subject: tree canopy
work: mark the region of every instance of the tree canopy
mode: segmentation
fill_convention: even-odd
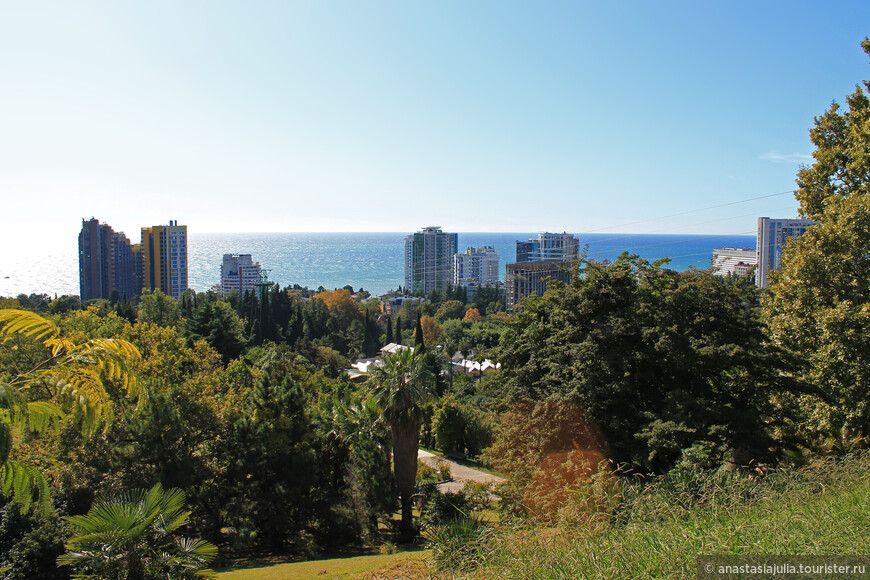
[[[796,195],[802,214],[820,222],[787,246],[780,268],[774,273],[765,302],[766,315],[774,341],[802,361],[802,376],[825,394],[824,400],[804,400],[809,428],[823,435],[829,445],[848,448],[870,436],[870,314],[870,129],[870,81],[864,81],[847,99],[848,110],[842,111],[837,102],[817,120],[809,135],[815,147],[813,164],[802,168],[798,174]],[[870,57],[870,40],[864,39],[863,49]]]
[[[675,272],[625,254],[611,265],[583,261],[570,285],[558,285],[541,297],[530,297],[506,333],[501,350],[507,393],[515,403],[561,397],[576,402],[603,434],[617,462],[628,462],[645,470],[667,471],[687,448],[700,446],[719,460],[736,457],[767,460],[778,426],[787,419],[785,409],[775,402],[775,395],[795,388],[784,373],[784,359],[767,343],[755,309],[755,287],[746,281],[720,279],[705,271]]]

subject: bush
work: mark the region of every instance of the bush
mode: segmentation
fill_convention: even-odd
[[[0,494],[0,576],[5,580],[56,580],[69,578],[69,571],[58,567],[55,558],[65,552],[64,544],[69,535],[65,523],[54,514],[40,514],[35,503],[26,513],[21,513],[20,504],[8,501]]]
[[[452,521],[463,518],[468,517],[471,512],[472,507],[468,497],[463,492],[455,493],[450,492],[442,493],[435,491],[429,498],[421,515],[420,522],[424,528],[446,524]]]

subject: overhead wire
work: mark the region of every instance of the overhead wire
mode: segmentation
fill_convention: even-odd
[[[711,210],[749,202],[788,194],[794,194],[794,190],[779,192],[725,203],[698,209],[683,211],[656,217],[648,218],[612,226],[590,230],[582,233],[593,233],[620,228],[647,222],[654,221]]]
[[[789,194],[794,194],[794,190],[789,190],[770,194],[767,194],[696,209],[683,211],[606,227],[589,230],[579,235],[587,234],[606,231],[643,223],[648,223],[711,210]],[[647,244],[639,246],[630,246],[619,248],[600,249],[589,254],[594,257],[606,254],[621,253],[627,251],[672,245],[683,244],[712,239],[757,233],[753,230],[740,232],[707,236],[694,236],[690,238],[654,244]],[[682,229],[754,215],[756,213],[751,213],[736,216],[703,221],[684,225]],[[607,242],[631,237],[632,233],[601,240],[589,240],[593,244],[597,245]],[[701,253],[678,255],[670,258],[687,257],[698,255],[707,255],[708,251]]]

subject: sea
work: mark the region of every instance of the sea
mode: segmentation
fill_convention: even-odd
[[[404,233],[198,233],[194,231],[188,234],[189,286],[198,292],[206,291],[220,282],[220,264],[224,253],[250,253],[268,272],[269,279],[283,286],[301,285],[314,289],[321,287],[332,289],[350,285],[356,290],[364,289],[378,296],[403,284]],[[578,234],[581,247],[592,260],[613,260],[626,251],[651,261],[670,257],[670,268],[681,271],[691,268],[710,268],[714,247],[756,248],[756,237],[748,235],[609,234],[600,233]],[[22,294],[75,295],[79,293],[77,241],[74,237],[67,246],[31,247],[26,244],[0,255],[0,296],[12,297]],[[458,233],[458,249],[461,253],[467,247],[493,246],[501,258],[501,277],[503,281],[506,263],[515,261],[516,241],[536,237],[537,233],[481,233]]]

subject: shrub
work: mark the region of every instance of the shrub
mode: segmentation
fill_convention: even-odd
[[[41,514],[35,504],[26,512],[21,514],[20,504],[8,501],[0,495],[0,574],[4,580],[56,580],[69,578],[69,572],[56,566],[56,558],[65,552],[64,544],[68,536],[67,528],[64,522],[54,514]]]

